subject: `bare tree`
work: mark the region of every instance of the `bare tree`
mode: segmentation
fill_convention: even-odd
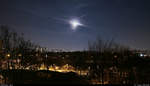
[[[112,66],[117,66],[118,64],[118,60],[117,56],[114,57],[115,52],[118,55],[122,54],[121,55],[125,53],[125,51],[128,51],[129,49],[128,47],[121,45],[117,44],[114,40],[115,39],[104,41],[106,40],[102,40],[99,36],[96,40],[97,41],[92,42],[88,42],[88,47],[89,53],[97,54],[92,58],[93,60],[93,70],[91,71],[95,71],[92,73],[97,73],[97,77],[98,76],[100,76],[102,81],[102,85],[104,82],[104,69],[108,68]],[[99,73],[98,75],[99,72],[96,71],[100,71],[100,75]]]
[[[0,28],[0,40],[4,41],[3,42],[3,46],[4,50],[3,49],[4,56],[4,58],[6,54],[10,54],[10,58],[8,59],[16,59],[17,62],[17,59],[21,59],[23,63],[35,63],[32,61],[36,61],[34,60],[30,60],[33,59],[32,55],[35,54],[36,50],[37,47],[41,47],[40,46],[34,43],[33,43],[29,40],[25,40],[23,32],[21,35],[20,35],[14,31],[10,29],[9,28],[9,27],[5,25],[1,25]],[[10,63],[8,61],[8,67]]]

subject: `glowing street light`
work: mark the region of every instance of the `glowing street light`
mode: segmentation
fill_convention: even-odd
[[[6,58],[9,58],[10,56],[10,54],[6,54]]]

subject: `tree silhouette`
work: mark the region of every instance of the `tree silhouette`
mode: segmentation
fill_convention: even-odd
[[[92,67],[93,69],[91,70],[95,72],[93,72],[94,76],[96,72],[97,73],[96,75],[100,77],[101,77],[102,83],[103,85],[104,81],[104,70],[114,66],[118,68],[120,62],[119,62],[122,57],[120,56],[124,56],[125,52],[130,50],[129,49],[129,48],[125,46],[120,45],[115,42],[114,39],[105,41],[103,40],[99,37],[98,37],[95,42],[90,42],[88,43],[89,49],[89,53],[91,53],[92,57],[93,56],[92,60],[93,60]],[[94,54],[94,56],[93,54],[92,56],[92,52]]]

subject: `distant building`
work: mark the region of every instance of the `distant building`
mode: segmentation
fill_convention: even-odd
[[[141,57],[142,58],[150,57],[150,51],[146,50],[139,50],[137,51],[133,51],[133,53],[137,56]]]

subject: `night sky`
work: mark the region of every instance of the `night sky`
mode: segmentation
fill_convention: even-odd
[[[19,33],[24,33],[26,38],[32,40],[32,41],[45,47],[52,48],[75,50],[82,50],[87,48],[88,41],[92,41],[96,39],[97,35],[106,40],[114,38],[116,42],[126,45],[130,46],[131,48],[144,49],[150,49],[150,21],[150,0],[0,0],[0,24],[6,24]],[[79,26],[74,30],[72,29],[70,24],[66,22],[76,18],[85,26]]]

